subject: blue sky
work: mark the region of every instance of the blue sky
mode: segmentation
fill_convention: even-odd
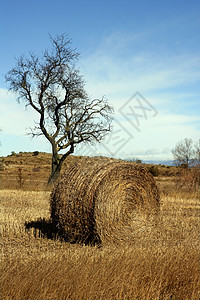
[[[86,90],[92,98],[101,98],[104,94],[115,110],[115,119],[113,125],[113,133],[100,145],[89,147],[79,147],[74,154],[97,155],[110,155],[116,157],[137,157],[143,160],[164,159],[172,159],[171,150],[179,140],[186,138],[192,138],[195,142],[200,136],[200,1],[146,1],[92,1],[36,0],[32,1],[18,0],[9,0],[0,2],[0,126],[2,130],[0,134],[0,155],[6,156],[13,151],[40,151],[51,152],[50,144],[43,138],[31,140],[27,135],[27,128],[33,127],[39,116],[30,108],[25,109],[24,104],[16,104],[16,96],[7,92],[8,88],[3,75],[16,65],[14,57],[18,57],[22,54],[28,55],[29,51],[40,53],[50,46],[49,39],[49,33],[53,36],[64,33],[68,34],[80,55],[78,66],[86,81]]]

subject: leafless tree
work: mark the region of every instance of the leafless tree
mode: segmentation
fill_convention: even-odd
[[[59,35],[55,38],[49,37],[52,45],[51,50],[45,50],[40,57],[31,52],[29,57],[22,56],[16,60],[16,66],[5,75],[6,80],[9,84],[10,90],[17,93],[18,97],[18,101],[25,100],[26,105],[30,105],[39,115],[39,123],[32,129],[30,133],[32,137],[43,135],[50,142],[52,149],[52,168],[48,183],[51,183],[57,179],[64,161],[74,150],[79,143],[87,143],[100,142],[110,130],[112,118],[112,109],[108,104],[106,98],[91,100],[85,90],[84,85],[84,80],[75,67],[75,63],[77,62],[79,55],[76,50],[71,48],[71,42],[66,35]]]
[[[200,139],[195,143],[194,147],[195,159],[196,165],[200,166]]]
[[[175,147],[172,149],[172,153],[174,157],[174,159],[177,165],[184,165],[187,167],[191,166],[194,164],[195,160],[195,155],[193,145],[193,140],[188,138],[185,138],[185,139],[177,143]]]

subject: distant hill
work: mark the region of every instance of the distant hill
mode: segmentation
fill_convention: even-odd
[[[171,166],[175,166],[174,161],[172,160],[141,160],[142,163],[152,165],[160,165]],[[130,161],[135,161],[129,158],[123,160]]]
[[[171,166],[175,166],[174,161],[172,160],[146,160],[148,161],[143,161],[143,163],[151,164],[156,165],[162,165]]]
[[[0,157],[0,189],[11,189],[22,188],[25,190],[46,190],[48,178],[51,170],[51,162],[52,154],[35,151],[36,152],[27,152],[13,153],[5,157]],[[173,161],[167,160],[165,161],[154,160],[150,161],[141,161],[149,170],[153,165],[157,165],[156,170],[157,175],[152,174],[157,177],[159,175],[161,177],[170,177],[176,175],[177,168],[173,166]],[[65,161],[62,169],[64,170],[66,165],[73,163],[82,158],[80,156],[76,156],[70,155]],[[127,161],[131,161],[129,158]]]

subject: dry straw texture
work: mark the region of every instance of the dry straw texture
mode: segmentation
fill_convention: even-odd
[[[51,218],[64,238],[71,241],[100,241],[103,243],[120,243],[123,241],[131,241],[139,234],[143,234],[147,231],[147,218],[151,215],[155,215],[159,208],[159,192],[152,176],[144,167],[131,163],[103,157],[85,157],[68,166],[56,184],[51,195]]]

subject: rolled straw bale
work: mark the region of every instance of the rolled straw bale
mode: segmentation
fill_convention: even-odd
[[[152,175],[142,166],[130,162],[102,157],[84,157],[73,164],[69,165],[58,180],[53,190],[50,198],[51,210],[51,217],[63,237],[71,241],[83,240],[87,241],[98,238],[104,243],[113,241],[118,242],[131,238],[137,226],[141,227],[141,221],[146,212],[154,214],[159,208],[159,192]]]

